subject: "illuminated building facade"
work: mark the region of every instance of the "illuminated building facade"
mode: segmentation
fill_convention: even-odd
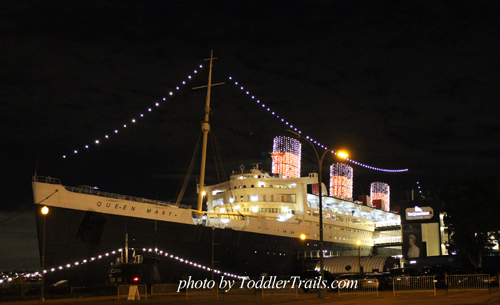
[[[390,188],[388,184],[381,182],[374,182],[372,183],[371,184],[371,195],[370,193],[371,202],[372,206],[376,206],[376,207],[385,211],[390,211]]]
[[[273,159],[272,166],[272,174],[280,174],[290,178],[300,178],[301,152],[301,144],[299,140],[288,137],[275,137],[274,140],[272,158]]]
[[[349,165],[342,163],[338,162],[330,166],[330,196],[335,197],[352,198],[353,194],[353,168]]]

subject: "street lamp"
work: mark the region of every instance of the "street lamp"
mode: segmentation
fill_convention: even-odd
[[[307,139],[305,139],[312,147],[316,155],[318,163],[319,169],[318,177],[319,191],[319,215],[320,237],[320,242],[319,240],[320,248],[320,275],[322,280],[326,279],[325,278],[324,273],[324,266],[323,257],[324,253],[323,242],[323,222],[322,217],[323,219],[322,206],[322,165],[325,155],[329,152],[333,152],[333,149],[326,150],[320,158],[315,146]],[[304,138],[300,134],[291,130],[285,131],[290,134],[298,139]],[[326,295],[326,289],[319,289],[318,298],[324,298]],[[347,157],[347,153],[344,153],[343,158]]]
[[[361,241],[359,240],[357,240],[358,252],[358,262],[359,272],[360,276],[362,274],[361,267],[360,249],[361,245]]]
[[[45,206],[41,209],[41,213],[43,214],[43,230],[42,249],[42,274],[41,293],[41,301],[45,301],[44,296],[45,275],[45,246],[46,226],[46,217],[49,211],[49,207]]]

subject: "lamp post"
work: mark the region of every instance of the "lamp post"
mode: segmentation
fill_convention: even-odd
[[[362,273],[361,268],[361,264],[360,251],[361,241],[359,240],[357,240],[358,252],[358,260],[359,274],[361,275]]]
[[[328,152],[332,152],[335,150],[331,149],[327,150],[323,153],[321,157],[319,155],[314,144],[307,139],[305,139],[312,147],[316,155],[318,163],[319,169],[318,177],[319,191],[319,211],[320,241],[319,240],[320,248],[320,275],[322,280],[326,279],[325,278],[324,273],[324,264],[323,257],[324,253],[323,240],[323,228],[322,197],[322,164],[325,156]],[[291,130],[285,131],[290,134],[298,139],[304,138],[300,134]],[[326,295],[326,289],[320,288],[318,294],[318,298],[324,298]],[[343,153],[343,158],[347,157],[347,154]]]
[[[43,228],[42,249],[42,272],[41,293],[41,301],[45,301],[44,296],[45,276],[45,246],[46,226],[46,217],[49,211],[49,207],[45,206],[41,209],[41,213],[43,214]]]

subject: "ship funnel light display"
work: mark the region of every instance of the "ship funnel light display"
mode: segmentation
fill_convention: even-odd
[[[330,196],[337,197],[352,198],[353,194],[353,168],[345,163],[338,163],[330,165]]]
[[[381,204],[380,208],[386,211],[390,211],[390,188],[388,184],[381,182],[375,182],[371,183],[371,190],[370,195],[372,207],[374,205],[374,201],[377,200],[381,200]]]
[[[274,138],[273,150],[272,157],[272,174],[280,174],[292,178],[300,178],[301,150],[301,144],[299,140],[292,138],[279,136]]]

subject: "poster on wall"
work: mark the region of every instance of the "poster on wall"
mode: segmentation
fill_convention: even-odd
[[[422,235],[421,224],[417,223],[418,224],[406,224],[402,226],[402,238],[403,242],[402,247],[403,257],[408,260],[422,257],[426,257],[424,248],[422,244]]]

